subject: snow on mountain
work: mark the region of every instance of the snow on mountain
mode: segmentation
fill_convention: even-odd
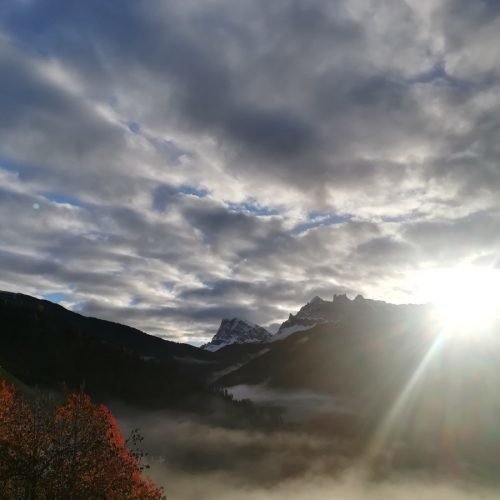
[[[317,296],[316,296],[299,310],[297,314],[290,314],[289,318],[281,325],[278,331],[270,340],[272,342],[284,339],[294,333],[310,329],[319,324],[328,321],[332,302],[328,302]]]
[[[315,326],[318,323],[314,323],[307,326],[299,324],[293,325],[288,326],[283,328],[280,328],[278,332],[269,339],[269,342],[273,342],[284,339],[293,334],[298,332],[307,330]]]
[[[282,323],[276,334],[272,335],[266,330],[260,326],[238,318],[223,319],[217,332],[211,341],[201,347],[206,350],[214,352],[226,346],[233,344],[272,342],[282,340],[295,333],[308,330],[320,324],[328,323],[334,325],[342,322],[346,316],[363,314],[367,309],[373,310],[382,307],[389,306],[382,301],[366,300],[359,294],[353,301],[344,294],[333,296],[333,301],[327,301],[316,295],[295,314],[290,314],[288,320]]]
[[[272,336],[269,332],[260,326],[238,318],[223,319],[217,332],[210,342],[200,347],[213,352],[232,344],[259,343],[267,341]]]
[[[295,333],[311,329],[317,325],[326,323],[333,324],[339,324],[346,315],[362,313],[367,307],[371,309],[387,305],[384,302],[364,299],[360,294],[353,301],[344,294],[333,295],[333,301],[327,301],[317,296],[312,299],[295,314],[290,314],[289,318],[280,327],[277,333],[268,341],[273,342],[278,340],[282,340]]]

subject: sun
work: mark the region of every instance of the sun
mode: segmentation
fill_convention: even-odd
[[[427,291],[427,295],[434,306],[437,317],[441,327],[446,333],[454,335],[476,336],[490,331],[493,325],[500,320],[500,271],[485,268],[463,267],[461,268],[441,269],[430,272],[425,278]]]

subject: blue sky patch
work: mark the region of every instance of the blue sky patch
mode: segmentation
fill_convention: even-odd
[[[444,63],[438,61],[431,69],[424,72],[418,74],[409,79],[409,83],[430,83],[436,80],[449,80],[449,76],[446,70]]]
[[[130,131],[131,132],[135,134],[139,134],[141,130],[141,125],[137,122],[133,121],[129,121],[128,123],[127,121],[127,126]]]
[[[67,294],[58,292],[52,292],[50,293],[42,294],[43,299],[54,303],[58,303],[58,304],[66,300]]]
[[[344,223],[350,221],[352,217],[349,215],[345,215],[330,213],[332,214],[317,212],[311,212],[308,217],[308,220],[295,226],[290,233],[295,234],[300,234],[306,231],[322,226],[329,226]]]
[[[231,202],[227,203],[229,210],[234,212],[257,216],[268,216],[277,215],[280,213],[275,209],[260,205],[255,200],[251,200],[241,203],[233,203]]]
[[[47,193],[43,195],[50,201],[59,204],[68,204],[77,207],[82,207],[84,206],[82,202],[76,198],[71,196],[66,195],[62,193]]]
[[[142,299],[138,297],[132,297],[129,302],[129,306],[131,307],[139,305],[142,301]]]
[[[203,198],[207,196],[209,191],[203,188],[196,188],[192,186],[186,185],[184,185],[179,188],[179,193],[186,195],[190,195],[195,196],[199,198]]]
[[[172,281],[168,281],[163,283],[164,288],[171,292],[175,289],[176,285],[176,282]]]
[[[31,165],[8,157],[0,156],[0,168],[6,171],[12,172],[17,174],[20,180],[28,180],[40,174],[41,168],[37,166]]]

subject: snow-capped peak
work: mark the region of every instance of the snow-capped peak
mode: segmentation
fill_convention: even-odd
[[[219,328],[216,334],[209,343],[202,346],[203,349],[212,351],[216,351],[223,347],[233,344],[254,343],[259,343],[264,342],[270,338],[271,334],[266,330],[260,326],[249,322],[239,318],[226,319],[228,318],[222,320]]]
[[[281,340],[296,332],[307,330],[317,325],[326,321],[327,310],[330,308],[332,303],[324,300],[320,296],[315,296],[294,315],[290,314],[288,320],[283,323],[276,334],[272,337],[271,341]]]

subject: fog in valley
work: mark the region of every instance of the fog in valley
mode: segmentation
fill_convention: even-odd
[[[296,390],[292,391],[280,390],[268,387],[264,384],[256,385],[246,385],[242,384],[228,389],[229,394],[233,395],[235,399],[240,400],[248,399],[261,406],[272,408],[276,408],[281,414],[285,422],[300,422],[308,418],[312,418],[316,415],[327,413],[343,414],[349,415],[354,413],[356,405],[354,401],[345,401],[340,398],[307,390]]]
[[[373,467],[363,462],[347,440],[312,432],[300,432],[283,427],[283,430],[267,431],[227,428],[190,415],[183,415],[162,411],[145,413],[120,406],[115,409],[125,434],[134,427],[139,427],[144,438],[143,447],[148,453],[149,475],[158,484],[164,486],[168,498],[178,500],[286,500],[292,498],[299,500],[326,500],[333,499],[358,500],[425,499],[448,500],[497,499],[499,494],[494,488],[466,478],[452,469],[434,474],[416,471],[404,473]]]

